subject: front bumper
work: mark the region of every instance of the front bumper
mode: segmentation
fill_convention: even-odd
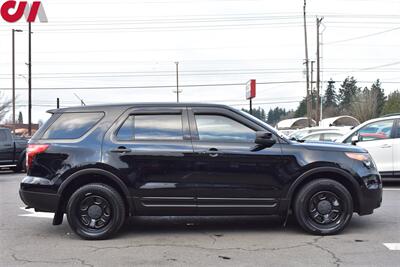
[[[47,179],[40,178],[36,177],[28,176],[23,179],[20,186],[19,194],[21,199],[28,207],[33,208],[37,211],[46,212],[55,212],[57,211],[60,198]]]
[[[381,206],[382,200],[382,187],[375,189],[371,189],[363,188],[361,194],[360,193],[359,207],[358,214],[361,215],[365,215],[372,214],[374,209],[378,208]]]

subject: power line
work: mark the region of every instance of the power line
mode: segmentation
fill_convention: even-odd
[[[115,86],[83,87],[75,86],[77,87],[39,87],[33,89],[35,90],[102,90],[125,89],[153,89],[172,88],[176,88],[176,85],[146,85],[142,86]],[[191,87],[208,87],[231,86],[245,86],[246,83],[222,83],[220,84],[198,84],[184,85],[180,85],[180,87],[190,88]],[[305,81],[273,81],[269,82],[259,82],[256,84],[287,84],[302,83]],[[25,88],[16,88],[16,90],[28,90]],[[11,90],[11,88],[4,88],[1,90]]]
[[[397,27],[387,30],[373,33],[365,35],[363,35],[347,39],[345,39],[329,42],[323,43],[326,45],[330,45],[339,43],[352,41],[366,38],[379,35],[390,32],[395,31],[400,29],[400,27]]]

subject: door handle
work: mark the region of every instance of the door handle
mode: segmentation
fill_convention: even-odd
[[[218,151],[219,150],[215,148],[211,148],[207,151],[200,152],[203,154],[208,154],[209,156],[214,158],[219,156]]]
[[[11,144],[5,144],[2,146],[10,147],[13,145]]]
[[[393,147],[389,144],[383,144],[383,145],[379,147],[381,148],[389,148]]]
[[[117,149],[113,149],[109,152],[116,153],[127,153],[132,151],[131,149],[124,147],[118,147]]]

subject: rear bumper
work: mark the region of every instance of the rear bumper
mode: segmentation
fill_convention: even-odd
[[[37,211],[46,212],[55,212],[57,211],[60,198],[58,194],[49,189],[49,184],[48,180],[41,178],[27,176],[22,182],[19,192],[20,197],[23,202],[29,207],[33,208]]]

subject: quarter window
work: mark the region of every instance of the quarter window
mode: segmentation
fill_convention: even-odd
[[[219,141],[242,142],[254,142],[256,135],[254,130],[234,120],[224,116],[218,115],[195,115],[199,137],[200,141]]]
[[[103,113],[63,113],[47,130],[44,134],[42,138],[45,139],[76,139],[81,137],[87,132],[92,129],[95,124],[99,122],[104,115]]]
[[[121,141],[140,140],[183,140],[182,121],[181,115],[130,115],[118,131],[117,135],[117,139]]]

